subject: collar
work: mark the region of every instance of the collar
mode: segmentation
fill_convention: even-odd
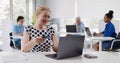
[[[107,23],[106,26],[110,25],[111,23],[111,21]]]
[[[17,23],[16,25],[19,27],[22,27]]]

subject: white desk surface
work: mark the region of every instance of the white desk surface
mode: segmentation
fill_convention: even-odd
[[[104,37],[96,36],[94,37],[90,37],[88,38],[92,40],[90,49],[92,50],[93,48],[92,44],[93,40],[99,40],[99,51],[102,51],[102,42],[101,44],[102,41],[111,40],[115,39],[116,38],[108,37]]]
[[[120,63],[120,56],[114,55],[113,53],[107,52],[93,52],[91,53],[98,56],[98,58],[96,59],[89,59],[82,56],[75,57],[66,59],[58,60],[53,59],[46,57],[45,58],[45,54],[50,54],[48,53],[27,53],[13,52],[0,52],[0,58],[1,56],[0,60],[1,62],[0,63]],[[20,59],[20,57],[18,56],[22,56],[23,54],[24,59],[21,57],[23,59],[16,61],[11,61],[7,62],[9,58],[10,59],[12,60],[15,59],[13,60]],[[12,56],[13,54],[15,57]],[[10,57],[11,55],[11,58]],[[7,58],[4,58],[5,57]]]
[[[97,37],[90,37],[90,39],[95,40],[102,40],[100,41],[105,40],[112,40],[116,38],[108,37],[99,37],[95,36]]]
[[[13,36],[13,38],[18,38],[22,39],[24,37],[22,36]]]
[[[84,35],[86,34],[82,33],[78,32],[79,33],[75,32],[77,33],[71,32],[56,32],[59,34],[75,34]]]

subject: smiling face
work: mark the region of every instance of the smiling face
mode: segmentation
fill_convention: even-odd
[[[41,13],[37,15],[37,23],[44,25],[47,24],[50,19],[50,12],[46,10],[42,10],[44,11],[41,11]]]

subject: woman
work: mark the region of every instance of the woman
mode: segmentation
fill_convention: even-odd
[[[109,13],[105,14],[104,19],[105,24],[106,22],[105,30],[101,33],[96,33],[95,31],[94,35],[97,36],[111,37],[116,38],[116,34],[114,25],[112,24],[111,20],[113,17],[113,11],[111,10],[110,9]],[[110,48],[111,42],[112,41],[105,41],[103,42],[102,43],[102,49],[106,49]],[[94,45],[94,48],[97,52],[99,49],[99,43],[97,43]]]
[[[52,49],[56,52],[57,52],[58,46],[57,38],[55,34],[55,31],[52,27],[48,26],[50,27],[46,26],[46,25],[50,19],[50,11],[48,7],[41,6],[40,5],[36,11],[36,22],[33,26],[29,26],[25,28],[23,35],[24,36],[23,39],[23,43],[22,50],[25,52],[31,52],[29,51],[34,52],[49,52],[50,50],[51,45],[52,45]],[[53,46],[52,44],[53,41]]]
[[[19,36],[23,36],[24,26],[23,25],[24,21],[24,17],[22,16],[18,16],[17,19],[17,23],[18,24],[14,25],[12,33],[14,34],[12,35]],[[16,47],[20,49],[21,47],[21,39],[15,38],[14,39],[14,40]]]

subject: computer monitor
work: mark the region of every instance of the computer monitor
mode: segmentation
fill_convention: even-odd
[[[76,27],[76,25],[66,25],[66,32],[73,32],[71,33],[77,32]]]

